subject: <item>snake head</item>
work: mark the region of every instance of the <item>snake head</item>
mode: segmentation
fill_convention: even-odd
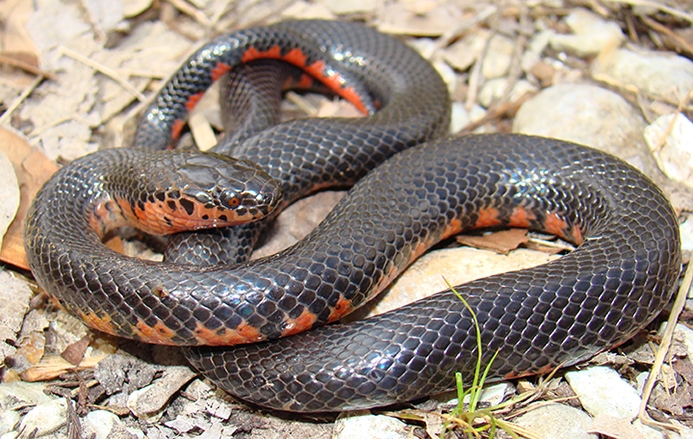
[[[100,202],[93,211],[100,225],[93,228],[104,231],[112,229],[111,225],[130,225],[151,234],[164,235],[190,230],[230,226],[258,220],[270,214],[282,200],[281,188],[267,173],[254,163],[217,154],[208,153],[161,151],[148,153],[144,159],[139,153],[136,160],[125,160],[128,166],[113,166],[105,178],[104,190],[109,193],[106,202]],[[121,213],[122,218],[112,218],[115,212]]]

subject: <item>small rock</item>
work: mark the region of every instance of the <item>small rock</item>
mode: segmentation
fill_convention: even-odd
[[[323,3],[309,3],[305,1],[297,1],[283,11],[282,16],[287,18],[304,19],[334,19],[335,17],[331,10]]]
[[[693,330],[687,326],[679,323],[676,326],[675,331],[683,335],[683,342],[686,347],[688,358],[693,361]]]
[[[682,114],[667,114],[659,117],[644,130],[644,138],[660,169],[670,178],[693,188],[693,123]]]
[[[550,43],[553,48],[558,51],[565,51],[581,57],[596,55],[606,49],[616,47],[624,40],[624,36],[619,26],[616,22],[606,21],[599,16],[585,9],[576,9],[565,18],[565,22],[573,32],[573,35],[554,34],[550,39]]]
[[[479,101],[485,108],[489,108],[493,102],[503,97],[508,82],[507,78],[497,78],[487,81],[482,87],[478,96]],[[519,80],[514,85],[509,94],[509,101],[512,102],[516,101],[526,94],[536,92],[537,88],[529,82],[525,80]]]
[[[352,0],[348,2],[337,0],[328,0],[321,2],[336,15],[370,14],[374,12],[378,5],[378,3],[370,0]]]
[[[454,94],[456,87],[458,83],[457,76],[454,71],[449,65],[442,61],[434,61],[433,65],[436,70],[440,75],[447,86],[449,91],[451,95]]]
[[[489,43],[488,50],[484,58],[481,73],[485,79],[499,78],[508,74],[512,61],[513,54],[515,49],[515,44],[512,39],[496,33],[491,39]]]
[[[528,428],[537,438],[546,439],[596,439],[598,435],[586,433],[592,422],[591,417],[584,412],[576,408],[562,404],[551,404],[538,407],[530,411],[514,420],[515,424]]]
[[[408,2],[398,2],[386,3],[380,14],[377,27],[382,32],[387,33],[422,36],[438,36],[444,33],[448,29],[458,25],[465,18],[457,5],[450,3],[437,4],[426,0],[415,0]]]
[[[641,403],[641,399],[636,390],[630,384],[623,380],[617,372],[610,368],[601,366],[596,366],[577,371],[572,371],[565,374],[566,379],[578,397],[582,405],[588,413],[595,417],[600,414],[631,420],[637,415]]]
[[[106,34],[115,31],[118,25],[124,18],[124,7],[123,2],[119,1],[87,0],[83,4],[89,15],[90,22],[102,32]]]
[[[7,433],[14,430],[19,423],[21,419],[20,415],[17,411],[13,410],[5,410],[0,411],[0,435]]]
[[[341,414],[335,423],[333,432],[332,439],[350,439],[354,438],[365,439],[404,439],[412,436],[406,424],[392,417],[380,415],[371,415],[369,411],[358,411]]]
[[[28,434],[35,431],[35,437],[39,437],[43,435],[49,434],[54,432],[66,424],[66,418],[67,404],[65,400],[61,398],[52,400],[48,402],[39,404],[32,408],[23,418],[17,430]]]
[[[95,435],[95,439],[103,439],[108,438],[114,426],[119,420],[118,416],[111,412],[104,410],[95,410],[88,413],[84,419],[84,426],[89,429]]]
[[[687,58],[670,53],[642,51],[638,52],[627,49],[618,49],[599,58],[594,65],[592,74],[596,79],[625,88],[636,88],[639,92],[676,102],[683,98],[693,87],[693,62]]]
[[[33,406],[40,404],[49,403],[52,399],[44,393],[45,384],[41,383],[33,383],[18,381],[16,382],[0,383],[0,409],[4,411],[19,407]]]
[[[457,133],[471,123],[482,119],[487,113],[485,109],[479,105],[475,104],[468,112],[463,103],[457,102],[453,102],[452,105],[450,129],[450,133]],[[482,126],[473,131],[477,133],[485,132],[485,127]]]
[[[689,216],[679,225],[681,236],[681,245],[682,251],[687,252],[693,251],[693,216]],[[689,295],[689,299],[693,298],[693,296]]]
[[[490,31],[478,31],[463,38],[443,51],[445,61],[459,71],[465,71],[475,62],[480,58],[488,40],[488,50],[484,56],[482,70],[481,69],[482,76],[486,79],[498,78],[504,76],[508,73],[510,67],[515,46],[514,42],[509,38],[499,34],[491,36]],[[491,38],[490,42],[487,38]]]
[[[132,392],[128,398],[127,406],[137,418],[148,418],[157,414],[165,405],[174,393],[189,381],[197,375],[187,367],[182,366],[166,367],[162,377],[156,380],[150,385],[136,391]]]
[[[642,132],[646,124],[640,113],[621,96],[609,90],[589,84],[561,84],[544,89],[521,106],[513,123],[513,132],[536,135],[570,141],[590,146],[618,156],[651,176],[659,172],[653,158],[648,152],[642,138]]]
[[[86,430],[94,435],[93,439],[133,439],[144,438],[144,432],[130,427],[126,427],[121,421],[119,417],[113,413],[105,410],[95,410],[88,413],[84,419],[83,424]],[[88,433],[82,437],[89,437]]]

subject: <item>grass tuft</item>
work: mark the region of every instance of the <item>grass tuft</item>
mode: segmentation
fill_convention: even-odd
[[[456,428],[469,439],[486,437],[491,439],[495,437],[496,432],[499,428],[514,439],[519,439],[523,437],[530,439],[536,439],[535,435],[521,427],[498,418],[495,413],[532,397],[532,391],[512,399],[487,408],[479,408],[479,404],[492,365],[500,350],[495,352],[486,366],[483,366],[483,351],[480,326],[476,314],[461,294],[446,279],[446,282],[453,293],[459,298],[470,313],[474,323],[477,346],[477,357],[475,365],[473,378],[469,387],[465,389],[464,380],[460,372],[455,373],[455,378],[458,401],[457,405],[449,415],[442,415],[445,421],[440,436],[443,439],[446,432],[450,431]],[[466,408],[464,400],[469,396],[469,402]]]

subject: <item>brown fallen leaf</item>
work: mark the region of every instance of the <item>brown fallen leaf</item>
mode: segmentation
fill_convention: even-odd
[[[21,137],[8,129],[0,127],[0,149],[5,153],[12,163],[16,174],[20,189],[20,205],[14,220],[5,235],[0,253],[0,261],[28,270],[29,266],[24,249],[24,237],[23,233],[25,217],[31,202],[38,191],[53,173],[59,169],[57,165],[35,148],[33,148]]]
[[[78,366],[83,359],[87,349],[92,339],[91,334],[88,334],[79,340],[67,346],[60,355],[64,359],[73,365]]]
[[[526,244],[529,240],[526,229],[518,229],[514,228],[512,229],[489,233],[482,236],[460,235],[456,237],[458,243],[481,249],[491,250],[504,255],[517,248],[522,244]]]

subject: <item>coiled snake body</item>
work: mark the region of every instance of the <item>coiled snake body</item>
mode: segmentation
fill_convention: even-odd
[[[331,22],[289,22],[267,28],[255,28],[219,38],[192,57],[148,112],[139,136],[165,147],[176,133],[187,103],[212,81],[210,71],[228,70],[234,51],[271,54],[271,58],[296,59],[295,47],[310,52],[295,34],[311,35],[320,40],[321,51],[356,66],[342,75],[367,78],[369,94],[391,119],[375,120],[376,133],[344,131],[336,137],[319,121],[301,122],[270,141],[261,133],[245,151],[259,151],[269,142],[287,149],[260,163],[270,176],[246,163],[215,156],[179,156],[166,153],[107,151],[80,159],[60,170],[38,195],[27,220],[26,245],[32,269],[40,285],[68,309],[99,330],[144,341],[181,345],[257,343],[234,347],[194,347],[186,353],[194,366],[230,393],[263,406],[293,411],[330,411],[378,406],[413,399],[454,387],[453,372],[469,373],[476,358],[476,341],[470,313],[450,290],[380,316],[350,325],[331,325],[295,335],[299,331],[334,321],[381,290],[425,250],[446,237],[473,228],[516,226],[547,231],[579,244],[577,250],[545,266],[486,278],[457,287],[477,315],[486,362],[498,350],[491,372],[495,378],[511,378],[572,364],[625,341],[651,321],[668,301],[681,266],[676,217],[662,192],[639,172],[616,158],[589,148],[555,140],[515,135],[486,135],[434,140],[411,148],[412,144],[440,134],[447,121],[447,109],[433,111],[434,129],[429,123],[401,128],[397,114],[416,122],[411,112],[440,92],[447,107],[440,80],[423,61],[394,41],[358,26]],[[359,181],[320,225],[300,243],[274,256],[236,265],[204,266],[162,264],[134,260],[105,249],[99,237],[122,217],[143,217],[152,204],[172,223],[174,213],[202,218],[216,212],[217,224],[233,224],[237,219],[265,215],[280,202],[273,174],[282,173],[289,179],[278,183],[293,199],[296,181],[307,180],[309,187],[322,186],[324,175],[317,164],[331,165],[349,182],[391,155],[385,163]],[[137,196],[115,195],[139,176],[154,175],[174,161],[187,169],[182,178],[167,180],[169,192],[141,184]],[[225,190],[201,172],[218,160],[251,176],[245,185],[216,172],[241,189]],[[310,173],[293,175],[285,160],[295,158],[298,144]],[[338,159],[308,145],[310,136],[336,143]],[[399,89],[406,81],[435,85],[422,94]],[[324,74],[316,52],[297,64],[311,65],[314,76]],[[397,68],[366,56],[370,51],[399,54],[389,59]],[[190,65],[207,72],[200,84]],[[248,43],[248,38],[260,35],[270,43]],[[421,80],[408,76],[412,70],[429,75]],[[396,99],[409,99],[409,107],[399,108]],[[124,179],[123,165],[136,178]],[[368,163],[365,170],[354,170],[355,163]],[[289,33],[287,46],[277,43]],[[398,91],[390,100],[385,89]],[[202,189],[186,187],[191,180]],[[211,55],[211,65],[199,59]]]

